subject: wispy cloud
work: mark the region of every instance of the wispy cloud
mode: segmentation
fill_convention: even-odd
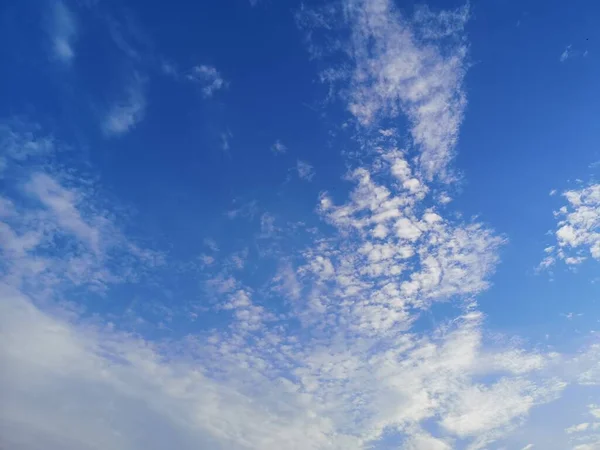
[[[146,100],[144,90],[143,82],[138,76],[134,76],[129,85],[128,85],[122,98],[116,101],[109,109],[103,120],[102,127],[103,132],[108,136],[118,136],[124,134],[132,129],[143,119],[146,106]]]
[[[342,94],[348,102],[348,108],[361,125],[372,126],[381,118],[394,117],[403,112],[411,122],[410,132],[420,155],[420,167],[428,179],[438,176],[448,178],[447,166],[453,155],[466,104],[463,82],[467,67],[467,46],[464,36],[464,26],[469,17],[467,7],[436,13],[423,6],[412,19],[404,16],[391,0],[359,0],[345,3],[341,11],[337,12],[330,7],[320,14],[304,10],[301,15],[308,16],[300,23],[313,34],[318,29],[337,30],[342,23],[349,28],[351,38],[347,42],[336,40],[339,44],[325,51],[343,50],[349,60],[336,78],[349,82],[349,86],[343,85]],[[318,45],[312,40],[310,49]]]
[[[231,219],[242,218],[247,218],[251,219],[255,217],[256,214],[258,214],[258,203],[255,199],[247,202],[243,202],[238,206],[232,209],[227,212],[227,217]],[[239,202],[237,201],[234,203],[238,204]]]
[[[51,14],[50,36],[52,41],[52,49],[54,58],[61,62],[66,64],[71,63],[75,56],[74,45],[77,35],[77,23],[74,15],[67,7],[63,1],[58,0],[53,2]]]
[[[562,53],[559,59],[561,61],[559,62],[564,62],[572,56],[572,45],[568,45]]]
[[[53,146],[48,152],[30,154],[30,158],[37,158],[36,162],[29,161],[32,170],[26,169],[8,153],[7,171],[19,187],[11,198],[3,198],[2,204],[12,206],[4,209],[5,213],[0,220],[1,236],[0,249],[5,258],[2,281],[16,287],[26,284],[60,295],[62,285],[83,285],[95,290],[104,290],[108,284],[117,283],[136,278],[136,269],[126,266],[134,261],[140,264],[137,269],[160,263],[161,256],[144,250],[127,240],[107,213],[98,205],[93,186],[89,181],[78,178],[76,170],[69,173],[52,170],[55,150]],[[15,132],[6,136],[3,132],[0,138],[3,146],[29,148],[37,146],[37,142],[45,140],[29,134],[15,140]],[[18,148],[14,148],[15,154],[19,154]]]
[[[272,144],[271,149],[272,152],[277,155],[279,154],[283,154],[287,152],[287,146],[285,145],[278,139]]]
[[[221,148],[225,153],[229,154],[230,146],[231,146],[230,142],[233,137],[233,133],[231,131],[227,130],[226,132],[221,133],[220,138],[221,136]]]
[[[572,45],[568,45],[565,49],[561,54],[559,60],[562,63],[566,62],[566,61],[571,59],[580,57],[584,57],[584,58],[588,56],[588,50],[584,50],[574,49]]]
[[[227,88],[229,84],[215,67],[210,65],[197,65],[188,70],[182,70],[173,62],[165,60],[161,64],[161,70],[163,74],[177,81],[185,81],[193,83],[200,86],[202,94],[205,98],[211,98],[219,91]]]
[[[528,347],[519,339],[488,334],[476,297],[488,289],[506,239],[477,218],[467,220],[447,206],[450,197],[438,190],[437,178],[446,180],[465,105],[463,86],[467,45],[462,34],[468,10],[432,12],[422,8],[409,20],[388,0],[346,0],[311,17],[329,32],[342,23],[346,32],[331,46],[346,53],[339,89],[355,122],[359,156],[348,160],[347,189],[320,193],[311,220],[319,224],[299,238],[301,226],[291,227],[283,214],[260,211],[257,201],[236,202],[223,218],[224,228],[241,225],[225,219],[247,218],[252,236],[236,249],[236,236],[223,231],[222,241],[205,239],[189,265],[194,273],[151,272],[164,261],[163,253],[140,247],[119,227],[117,208],[99,200],[101,189],[74,169],[61,171],[56,161],[22,164],[60,144],[50,139],[0,126],[0,142],[10,185],[0,196],[0,395],[7,414],[0,412],[0,448],[153,450],[168,447],[276,450],[283,448],[356,450],[375,447],[383,437],[397,439],[403,450],[514,448],[532,448],[530,436],[503,442],[536,409],[548,408],[568,388],[600,387],[600,345],[589,345],[574,355]],[[600,190],[594,185],[564,193],[566,203],[557,214],[555,258],[595,256]],[[143,117],[145,101],[142,81],[135,77],[122,100],[111,107],[102,128],[110,137],[130,131]],[[124,297],[140,292],[146,304],[164,288],[168,300],[155,305],[161,320],[147,324],[137,310],[121,305],[121,284],[128,282]],[[592,429],[600,408],[584,405],[589,417],[554,428],[563,435],[556,447]],[[188,80],[199,83],[206,97],[213,96],[225,83],[214,67],[199,66]],[[409,118],[413,146],[400,151],[397,140],[402,130],[374,127],[380,118],[391,119],[402,112]],[[296,171],[301,178],[310,180],[315,172],[309,163],[297,160]],[[156,333],[166,316],[180,327],[176,333]],[[278,251],[267,255],[258,246],[277,241]],[[270,149],[276,154],[286,153],[286,146],[278,139]],[[442,319],[428,320],[438,310],[447,311]],[[153,327],[146,334],[137,327],[140,322]],[[99,291],[110,301],[94,302]],[[578,445],[595,446],[594,437]],[[147,271],[154,275],[139,285]],[[185,251],[195,242],[184,241]],[[136,327],[125,321],[131,315]]]
[[[298,160],[296,167],[299,178],[303,180],[310,181],[314,178],[315,172],[313,166],[306,161]]]
[[[192,70],[187,74],[186,78],[201,85],[203,95],[208,98],[213,96],[218,91],[226,87],[227,83],[215,67],[207,65],[199,65],[192,68]]]
[[[488,288],[504,239],[479,222],[459,220],[431,203],[434,194],[416,168],[393,143],[379,138],[364,144],[378,148],[378,156],[369,163],[358,164],[349,174],[352,190],[337,203],[325,192],[319,199],[318,214],[334,231],[317,235],[297,252],[280,253],[255,273],[260,258],[247,263],[248,253],[234,252],[229,259],[214,241],[204,241],[211,253],[200,266],[207,302],[182,312],[160,304],[161,322],[166,314],[197,321],[199,314],[215,314],[226,326],[201,330],[184,338],[149,339],[71,309],[64,299],[109,289],[157,266],[156,253],[136,247],[119,230],[110,213],[93,206],[97,193],[76,177],[36,171],[24,174],[13,195],[8,191],[0,210],[0,249],[3,263],[0,269],[0,365],[4,366],[0,393],[12,417],[1,420],[1,444],[12,447],[27,435],[32,447],[76,450],[90,442],[116,449],[158,449],[177,441],[178,448],[300,448],[362,449],[389,433],[399,433],[408,448],[451,448],[458,439],[475,450],[488,447],[525,419],[533,408],[548,404],[562,392],[566,383],[581,384],[600,383],[597,351],[590,350],[570,359],[551,353],[525,350],[513,342],[489,344],[484,337],[484,318],[472,298]],[[421,330],[413,326],[435,303],[452,301],[456,315]],[[265,212],[260,218],[257,240],[283,240],[285,221]],[[239,206],[231,217],[253,213],[252,204]],[[248,266],[253,276],[241,278]],[[148,286],[156,291],[155,277]],[[262,280],[252,286],[258,272]],[[198,283],[197,273],[188,281]]]

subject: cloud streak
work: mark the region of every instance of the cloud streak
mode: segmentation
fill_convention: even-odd
[[[143,84],[142,80],[138,77],[134,76],[121,99],[115,102],[108,110],[102,122],[102,131],[107,137],[123,135],[135,128],[137,124],[143,120],[146,107],[146,101]]]
[[[53,57],[62,63],[66,64],[70,64],[75,57],[74,43],[77,37],[77,23],[74,15],[67,7],[63,1],[55,1],[52,6],[50,33],[51,37]]]

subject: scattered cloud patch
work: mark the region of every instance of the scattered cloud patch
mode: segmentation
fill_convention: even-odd
[[[0,393],[13,414],[0,420],[2,445],[14,448],[26,435],[33,446],[51,450],[84,448],[89,441],[114,449],[159,449],[177,442],[178,448],[276,449],[285,448],[356,450],[369,447],[388,433],[398,433],[409,448],[451,448],[458,439],[471,449],[488,448],[525,420],[532,409],[555,400],[567,383],[598,384],[597,350],[586,351],[557,369],[557,355],[521,348],[517,342],[499,343],[486,340],[483,316],[473,298],[488,288],[504,238],[482,223],[448,214],[435,202],[436,194],[413,161],[396,148],[393,136],[378,135],[375,141],[363,140],[364,145],[377,150],[376,157],[354,165],[347,177],[352,186],[346,195],[321,194],[316,209],[328,232],[318,231],[300,249],[277,253],[263,266],[264,253],[249,263],[246,251],[226,255],[217,242],[206,239],[192,278],[183,281],[204,286],[203,303],[192,303],[177,311],[169,302],[157,305],[161,325],[173,315],[197,324],[206,316],[219,320],[224,326],[202,328],[183,337],[152,338],[68,309],[72,296],[110,291],[113,286],[135,282],[161,262],[156,253],[136,246],[121,232],[110,211],[94,206],[98,190],[88,188],[85,180],[45,172],[37,166],[3,198],[0,222],[0,328],[8,345],[0,346],[0,366],[9,368],[0,382]],[[277,214],[262,213],[256,242],[285,242],[286,221]],[[415,326],[421,316],[442,302],[454,311],[445,319],[424,328]],[[238,203],[227,216],[234,218],[259,215],[255,203]],[[26,149],[36,148],[37,141],[11,134],[6,139]],[[146,286],[156,291],[158,277],[152,277]],[[181,280],[179,273],[168,285],[177,286]]]
[[[57,159],[28,163],[61,145],[54,140],[0,126],[0,145],[7,188],[0,196],[0,368],[0,397],[10,415],[0,412],[0,448],[153,450],[174,447],[181,449],[362,449],[375,447],[390,434],[404,450],[495,449],[525,422],[533,409],[547,407],[568,387],[600,387],[600,345],[591,345],[572,356],[525,345],[520,339],[489,334],[476,298],[489,288],[506,239],[477,218],[465,219],[446,205],[452,200],[437,181],[450,181],[450,164],[466,103],[463,81],[467,63],[464,30],[468,9],[433,12],[424,7],[408,18],[389,0],[347,0],[308,13],[313,29],[345,30],[327,51],[343,52],[346,63],[328,78],[343,85],[339,91],[355,121],[356,157],[348,159],[347,183],[319,195],[314,221],[320,224],[298,238],[308,228],[286,221],[285,211],[264,212],[256,200],[236,202],[222,217],[225,230],[248,225],[254,235],[240,243],[233,233],[220,240],[185,240],[183,250],[200,245],[184,263],[136,244],[119,223],[118,208],[102,199],[100,186]],[[588,257],[600,259],[600,239],[596,239],[600,193],[596,184],[563,193],[565,204],[557,213],[556,244],[546,250],[549,257],[573,265]],[[145,106],[143,83],[137,77],[122,101],[110,109],[103,129],[109,137],[130,131],[142,119]],[[591,405],[585,422],[555,428],[578,449],[595,448],[599,438],[582,435],[595,430],[599,407]],[[207,98],[227,85],[213,66],[198,66],[185,76],[163,65],[165,74],[198,83]],[[386,126],[403,113],[408,119],[412,145],[399,150],[397,140],[405,131]],[[128,303],[130,295],[142,297],[142,308],[154,308],[159,319],[150,319]],[[311,164],[297,160],[298,177],[310,181],[315,174]],[[509,448],[532,449],[534,440],[522,440]],[[223,151],[228,151],[231,133],[220,134]],[[276,155],[287,151],[279,139],[271,148]],[[161,266],[177,267],[176,273],[154,271]]]
[[[250,200],[252,201],[245,202],[234,208],[229,210],[226,214],[229,219],[245,218],[252,219],[258,214],[258,202],[255,200]],[[236,201],[235,203],[240,203]]]
[[[588,50],[581,51],[581,50],[572,48],[572,45],[568,45],[565,49],[561,54],[559,60],[562,63],[566,62],[566,61],[574,58],[583,57],[587,57],[589,53]]]
[[[191,71],[187,75],[187,79],[200,85],[202,90],[203,96],[206,98],[210,98],[218,91],[226,87],[227,83],[222,77],[215,67],[207,65],[198,65],[193,67]]]
[[[310,181],[314,178],[315,172],[313,166],[306,162],[298,159],[296,167],[299,178],[303,180]]]
[[[3,255],[2,282],[15,287],[26,285],[36,288],[35,292],[48,291],[60,296],[63,286],[81,286],[94,291],[105,291],[109,285],[135,280],[147,268],[160,266],[163,259],[161,255],[141,248],[127,239],[97,200],[93,184],[78,177],[75,171],[68,173],[43,168],[53,168],[54,146],[42,153],[33,153],[28,158],[38,158],[36,163],[30,162],[33,168],[25,171],[19,159],[8,158],[7,169],[19,188],[12,193],[12,198],[2,197],[3,213],[0,219],[0,251]],[[26,134],[15,140],[14,131],[8,138],[11,146],[21,146],[25,149],[38,147],[38,142],[45,139]]]
[[[561,194],[566,203],[554,214],[557,220],[556,230],[552,231],[555,240],[554,244],[546,248],[546,255],[540,265],[541,268],[547,268],[553,265],[558,260],[568,265],[575,266],[580,264],[590,257],[596,260],[600,260],[600,184],[591,184],[580,189],[566,191]]]

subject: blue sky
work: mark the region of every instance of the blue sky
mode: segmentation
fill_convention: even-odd
[[[0,4],[0,254],[0,446],[17,449],[398,449],[591,450],[600,448],[599,262],[600,258],[600,139],[597,125],[600,115],[599,5],[589,0],[574,5],[558,1],[433,1],[429,4],[388,0],[293,1],[237,0],[190,2],[75,0],[29,0]]]

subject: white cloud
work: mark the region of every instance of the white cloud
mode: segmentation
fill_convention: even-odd
[[[187,77],[188,80],[198,83],[201,85],[203,95],[208,98],[213,96],[215,92],[219,91],[227,86],[227,82],[222,77],[215,67],[207,65],[198,65],[193,67]]]
[[[110,107],[102,123],[102,129],[106,136],[117,136],[122,135],[133,129],[144,117],[146,105],[146,100],[142,80],[136,76],[127,88],[124,96]]]
[[[566,191],[561,195],[567,202],[555,214],[557,225],[554,234],[557,244],[547,248],[547,255],[540,265],[541,269],[551,267],[558,259],[569,265],[578,265],[590,257],[600,261],[600,184],[591,184],[580,189]]]
[[[450,445],[442,440],[429,436],[425,434],[419,434],[410,438],[407,443],[405,443],[401,450],[451,450],[452,448]]]
[[[560,62],[564,62],[572,56],[572,49],[571,51],[572,45],[568,45],[562,53],[559,59],[560,59]]]
[[[347,94],[355,117],[365,125],[403,111],[411,121],[411,134],[420,154],[416,160],[395,146],[396,131],[377,132],[375,141],[359,136],[370,162],[357,157],[347,179],[353,184],[348,195],[322,193],[317,213],[329,225],[302,243],[302,251],[279,252],[264,264],[241,253],[217,259],[214,254],[235,245],[235,236],[227,235],[222,247],[212,240],[203,242],[212,255],[201,255],[202,298],[198,299],[186,289],[168,293],[169,304],[160,304],[160,315],[205,316],[207,327],[181,322],[186,336],[139,332],[121,323],[122,318],[93,307],[94,288],[99,284],[111,301],[120,298],[109,289],[152,266],[156,253],[136,247],[120,232],[110,213],[94,205],[94,190],[77,178],[36,171],[18,183],[17,192],[1,200],[0,247],[0,366],[8,368],[0,372],[0,446],[55,449],[107,448],[152,450],[166,447],[232,449],[365,449],[389,433],[401,436],[403,449],[489,448],[525,421],[532,410],[555,399],[569,383],[582,387],[600,384],[597,345],[573,357],[521,348],[516,340],[490,339],[474,298],[488,287],[505,240],[484,224],[447,213],[429,179],[445,175],[462,118],[464,103],[463,82],[466,46],[461,37],[467,10],[435,13],[423,8],[408,22],[388,0],[345,1],[344,10],[352,28],[350,85]],[[284,241],[285,220],[263,212],[255,242]],[[198,65],[197,79],[209,97],[224,84],[215,68]],[[139,119],[140,112],[123,107],[113,135],[129,130]],[[228,218],[251,217],[259,213],[254,201],[228,211]],[[579,236],[578,220],[571,220],[558,238],[570,246]],[[433,305],[444,302],[449,315],[428,326],[426,319]],[[167,271],[141,287],[140,293],[157,295]],[[165,286],[197,285],[198,273],[184,280],[178,272]],[[567,200],[578,209],[586,196],[568,195]],[[70,307],[74,304],[90,305],[90,313]],[[283,153],[286,147],[277,140],[272,151]],[[248,266],[250,277],[237,276]]]
[[[313,166],[309,164],[310,163],[303,161],[299,160],[298,159],[296,168],[298,173],[299,178],[303,180],[310,181],[312,180],[315,174],[315,172]]]
[[[11,368],[0,376],[0,390],[11,416],[0,416],[3,444],[13,448],[27,436],[31,446],[52,449],[86,448],[87,443],[116,449],[159,448],[177,443],[178,448],[303,448],[359,449],[391,430],[405,434],[407,448],[452,448],[452,439],[464,439],[477,449],[500,436],[528,415],[531,408],[551,400],[563,385],[541,373],[553,359],[512,347],[490,349],[483,340],[482,315],[474,309],[469,298],[484,289],[497,260],[495,253],[502,241],[480,225],[450,221],[428,204],[425,191],[406,188],[398,177],[399,157],[390,151],[372,165],[358,168],[352,174],[355,185],[346,203],[338,206],[323,196],[320,214],[340,231],[327,239],[318,239],[302,255],[300,268],[284,260],[266,297],[231,274],[239,268],[231,258],[213,259],[201,269],[208,272],[205,284],[212,307],[185,312],[193,321],[210,309],[229,318],[225,327],[175,340],[150,342],[116,330],[112,325],[88,321],[60,306],[73,282],[82,289],[100,284],[105,290],[131,276],[125,271],[152,263],[121,236],[114,224],[100,219],[111,215],[96,209],[84,182],[60,182],[55,175],[33,173],[23,185],[27,194],[38,199],[39,204],[21,203],[4,208],[9,217],[0,230],[4,264],[0,286],[2,340],[0,346],[0,365]],[[408,331],[417,316],[433,302],[459,298],[459,316],[424,332]],[[421,231],[408,239],[390,233],[371,233],[378,226],[391,227],[403,217]],[[261,239],[271,239],[280,232],[273,215],[261,215]],[[270,310],[273,294],[285,295],[285,312]],[[445,436],[429,435],[420,429],[428,420],[436,423]],[[59,236],[69,237],[68,246],[45,253],[45,243],[60,242]],[[303,327],[289,327],[283,317],[298,318]],[[205,243],[216,252],[219,246],[210,240]],[[160,315],[176,313],[162,306]]]
[[[275,154],[283,154],[287,152],[287,148],[280,140],[276,140],[274,144],[271,147],[271,151]]]
[[[80,213],[77,208],[77,204],[80,200],[76,191],[66,189],[62,186],[54,179],[48,175],[43,173],[35,173],[25,186],[25,190],[30,194],[34,196],[51,212],[62,229],[74,234],[80,240],[84,242],[95,252],[100,252],[100,240],[102,223],[95,224],[98,226],[92,226],[84,221]],[[102,221],[99,217],[95,220]]]
[[[584,57],[584,58],[588,56],[589,53],[588,50],[573,49],[572,45],[568,45],[565,49],[561,54],[559,60],[562,64],[563,63],[574,58]]]
[[[0,149],[4,157],[3,161],[5,170],[8,163],[7,159],[24,162],[33,158],[37,158],[46,156],[55,150],[54,139],[50,136],[38,136],[39,127],[18,121],[8,124],[4,123],[0,124]]]
[[[457,329],[438,342],[406,342],[403,348],[361,363],[357,359],[360,348],[345,356],[332,348],[315,349],[303,359],[306,370],[298,370],[300,385],[283,378],[274,378],[258,364],[269,364],[259,356],[236,351],[232,346],[235,341],[212,340],[215,351],[227,351],[216,362],[224,370],[235,360],[229,381],[213,379],[209,368],[190,358],[166,357],[149,343],[106,327],[99,328],[83,323],[77,325],[40,311],[27,297],[2,284],[1,321],[5,346],[0,344],[0,360],[4,368],[0,386],[5,408],[11,415],[1,417],[4,431],[0,442],[10,446],[18,445],[26,435],[31,449],[42,444],[48,449],[79,449],[101,444],[116,449],[163,448],[167,442],[183,449],[205,446],[212,448],[303,448],[360,449],[366,444],[373,425],[380,432],[384,426],[431,417],[437,409],[456,403],[460,411],[464,400],[453,400],[457,388],[462,389],[477,358],[472,352],[470,331]],[[255,329],[251,301],[246,293],[240,291],[232,298],[231,309],[248,315],[236,316],[247,332]],[[419,432],[409,437],[406,449],[453,448],[441,439]],[[364,406],[374,415],[358,429],[345,428],[342,421],[351,419],[362,407],[351,403],[356,394],[373,403]],[[482,422],[492,427],[504,424],[530,407],[527,402],[516,411],[509,410],[492,422]],[[505,405],[505,388],[496,388],[498,396],[485,402],[482,407],[492,404],[497,412]],[[285,350],[269,343],[266,351],[278,353]],[[475,418],[486,409],[471,412]],[[372,376],[364,370],[372,366]]]
[[[567,428],[565,431],[568,434],[578,433],[586,431],[590,426],[590,424],[586,422],[585,423],[581,423]]]
[[[71,63],[75,56],[74,43],[77,37],[77,24],[74,14],[67,7],[64,2],[60,1],[53,2],[52,9],[50,31],[52,43],[53,56],[61,62],[66,64]]]
[[[161,264],[162,256],[157,253],[142,249],[126,239],[117,226],[110,219],[111,215],[101,208],[95,195],[93,183],[79,178],[76,171],[66,173],[47,169],[43,172],[41,167],[52,168],[55,146],[39,145],[49,141],[29,132],[17,138],[18,132],[11,131],[7,136],[0,136],[0,141],[10,149],[7,169],[17,186],[12,198],[3,198],[0,203],[11,206],[3,208],[5,212],[0,222],[0,250],[4,257],[4,281],[17,285],[23,282],[39,288],[55,290],[62,284],[87,286],[95,290],[104,290],[107,285],[134,279],[147,268]],[[21,164],[25,154],[35,169],[28,170]],[[51,257],[58,252],[59,258]]]
[[[121,449],[159,449],[174,445],[181,449],[206,448],[317,448],[328,444],[327,420],[303,414],[301,405],[286,385],[270,388],[273,394],[268,404],[261,406],[252,402],[236,386],[213,381],[189,361],[168,362],[147,343],[106,328],[77,327],[40,311],[26,298],[3,285],[1,289],[1,310],[2,340],[0,344],[0,363],[8,369],[2,371],[0,389],[3,401],[0,417],[2,430],[0,443],[11,448],[80,449],[104,448]]]
[[[438,176],[448,178],[447,166],[452,157],[466,105],[466,97],[462,83],[467,69],[467,45],[464,38],[464,26],[468,18],[468,11],[466,7],[434,14],[426,7],[419,9],[412,20],[401,13],[392,0],[358,0],[345,2],[339,14],[332,13],[330,8],[321,14],[307,12],[301,21],[311,36],[317,29],[336,29],[339,23],[346,23],[350,28],[351,40],[340,45],[350,58],[351,70],[345,73],[350,83],[349,89],[344,89],[350,112],[364,125],[375,124],[379,118],[394,118],[401,112],[407,116],[411,123],[410,132],[415,145],[420,153],[420,168],[428,179]]]

